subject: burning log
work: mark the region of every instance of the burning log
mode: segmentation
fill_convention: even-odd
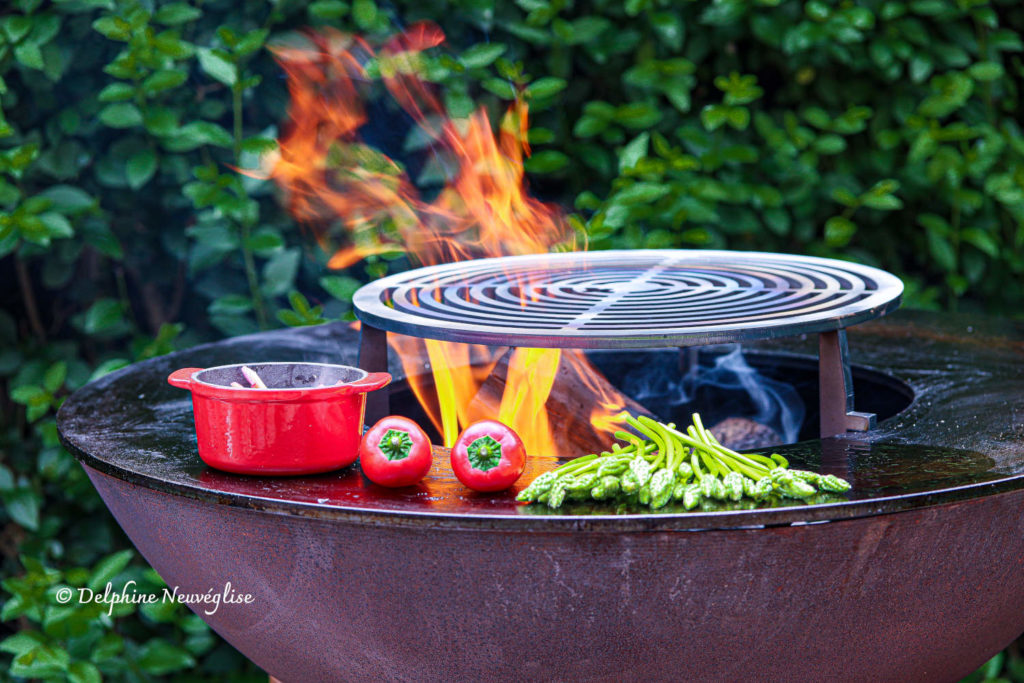
[[[580,352],[563,350],[547,401],[530,415],[515,414],[518,423],[540,420],[548,422],[556,454],[567,456],[576,456],[607,450],[614,441],[612,434],[616,429],[629,429],[613,417],[624,410],[634,415],[651,415],[647,409],[620,392],[602,375],[587,363],[589,372],[581,372],[578,364],[586,362]],[[515,349],[508,349],[501,356],[469,404],[469,413],[498,416],[508,408],[508,397],[503,404],[510,367]]]

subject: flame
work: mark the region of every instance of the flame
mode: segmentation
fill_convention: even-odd
[[[543,253],[577,248],[574,232],[558,208],[530,197],[525,188],[523,161],[528,154],[528,104],[520,97],[506,111],[495,134],[487,111],[482,107],[463,120],[449,117],[433,86],[424,79],[424,51],[442,44],[445,35],[435,25],[423,22],[388,40],[377,51],[363,39],[332,31],[310,35],[311,48],[278,48],[276,55],[286,73],[291,100],[290,123],[279,141],[279,152],[266,162],[267,174],[284,189],[289,210],[299,221],[316,226],[321,245],[334,253],[327,265],[343,269],[371,256],[403,251],[424,266],[487,256]],[[595,393],[587,399],[594,408],[590,423],[603,434],[620,427],[611,415],[622,411],[621,397],[603,395],[594,378],[595,372],[581,353],[534,349],[497,349],[391,335],[388,339],[401,358],[414,393],[450,447],[460,428],[483,418],[497,418],[517,430],[530,452],[555,454],[557,450],[545,406],[559,371],[574,373]],[[450,170],[447,182],[434,199],[425,199],[400,165],[362,141],[360,131],[369,121],[363,101],[378,74],[387,92],[417,124],[435,162]],[[493,394],[499,381],[494,372],[499,363],[506,372],[499,401]],[[519,282],[521,291],[528,291],[529,282]],[[430,373],[422,372],[425,359],[429,361]],[[340,233],[341,244],[332,243]]]
[[[557,453],[550,427],[548,415],[544,407],[552,388],[561,358],[561,349],[541,349],[519,348],[512,353],[506,387],[499,409],[499,421],[511,426],[519,434],[530,434],[532,453]]]

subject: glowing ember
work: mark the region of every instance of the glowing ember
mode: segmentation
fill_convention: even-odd
[[[557,208],[530,197],[525,190],[523,159],[528,154],[526,102],[520,99],[503,115],[496,135],[483,107],[466,119],[450,119],[433,87],[421,77],[424,51],[443,43],[444,36],[435,25],[419,24],[375,50],[362,39],[334,32],[312,35],[312,49],[282,48],[276,53],[288,77],[291,124],[279,142],[279,153],[268,165],[268,174],[285,189],[289,208],[298,220],[317,226],[322,246],[334,251],[328,266],[343,269],[371,255],[400,252],[425,265],[492,256],[541,253],[578,248],[574,231]],[[482,418],[496,418],[515,428],[532,454],[557,452],[545,406],[560,368],[580,376],[576,383],[594,392],[583,400],[594,408],[590,423],[602,435],[622,427],[612,416],[622,412],[623,402],[601,390],[592,368],[581,353],[517,348],[502,367],[507,368],[500,404],[481,398],[481,389],[507,349],[497,349],[388,335],[400,356],[415,394],[450,447],[461,427]],[[433,200],[425,200],[399,164],[362,142],[358,133],[368,120],[362,98],[371,85],[373,71],[379,73],[387,92],[410,115],[430,142],[430,152],[452,174]],[[330,245],[330,224],[344,226],[343,246]],[[434,387],[425,386],[419,366],[429,357]],[[521,291],[528,291],[529,281],[522,282]]]

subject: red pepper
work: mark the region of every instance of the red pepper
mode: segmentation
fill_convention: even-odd
[[[398,487],[413,485],[423,479],[432,465],[432,451],[429,438],[415,422],[400,416],[389,416],[380,420],[363,436],[359,449],[359,458],[363,473],[373,482],[383,486]]]
[[[458,479],[465,485],[477,491],[487,492],[503,490],[511,486],[521,475],[525,467],[525,449],[519,436],[508,426],[493,420],[484,420],[472,424],[461,433],[451,451],[451,466]]]

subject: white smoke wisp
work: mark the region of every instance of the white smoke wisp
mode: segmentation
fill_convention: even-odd
[[[703,382],[724,388],[743,389],[757,408],[757,414],[745,416],[754,421],[772,428],[789,443],[796,441],[805,416],[805,408],[802,400],[793,387],[787,384],[766,378],[746,362],[740,345],[735,344],[730,352],[716,358],[713,368],[709,371],[697,374],[697,382]]]
[[[747,363],[739,344],[728,344],[717,347],[704,347],[708,350],[720,349],[725,351],[717,356],[711,366],[694,368],[682,375],[665,371],[665,366],[654,362],[644,371],[629,373],[623,383],[622,390],[640,403],[653,409],[677,407],[692,402],[703,387],[713,387],[729,393],[745,394],[749,399],[746,403],[753,406],[753,412],[727,416],[747,418],[770,428],[782,437],[785,443],[796,442],[805,417],[805,405],[797,392],[790,384],[767,378]]]

